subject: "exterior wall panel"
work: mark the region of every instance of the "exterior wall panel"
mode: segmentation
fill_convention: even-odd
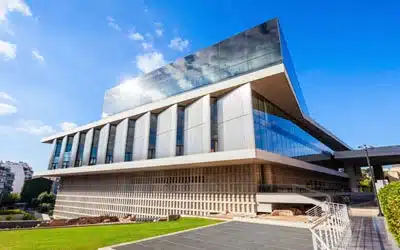
[[[57,139],[54,139],[51,145],[50,155],[49,159],[48,168],[50,171],[52,168],[53,159],[56,147],[56,145]]]
[[[133,159],[134,161],[139,160],[143,160],[147,159],[148,151],[149,140],[150,126],[150,112],[147,112],[136,120],[135,127],[134,139],[133,148]]]
[[[73,140],[73,142],[71,150],[71,160],[69,168],[70,167],[74,167],[75,165],[75,164],[77,153],[78,148],[79,144],[80,132],[78,132],[74,135]]]
[[[254,131],[252,108],[252,99],[250,82],[228,93],[224,96],[218,99],[217,103],[218,109],[218,139],[219,137],[218,151],[224,151],[255,148]]]
[[[193,154],[206,153],[210,152],[211,137],[210,132],[210,95],[205,96],[186,107],[185,112],[184,139],[184,154],[187,155]]]
[[[94,129],[92,128],[86,133],[86,137],[84,146],[83,157],[83,161],[82,165],[84,166],[88,166],[89,164],[90,155],[91,147],[93,139],[93,137]]]
[[[157,128],[156,151],[156,158],[169,157],[176,155],[176,144],[177,122],[177,103],[159,114],[157,124]]]
[[[98,148],[96,164],[103,164],[105,163],[106,153],[108,141],[109,132],[110,128],[110,124],[107,124],[101,128],[99,136]]]
[[[128,128],[128,123],[129,119],[127,118],[126,118],[119,123],[116,128],[116,133],[114,150],[113,154],[114,160],[114,162],[122,162],[124,161],[126,145],[127,136]]]

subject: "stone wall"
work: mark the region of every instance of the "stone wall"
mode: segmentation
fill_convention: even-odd
[[[132,173],[62,177],[56,202],[54,215],[59,218],[73,218],[83,216],[113,215],[118,216],[129,214],[134,214],[139,217],[148,217],[163,216],[173,214],[206,216],[212,213],[220,213],[227,212],[239,214],[255,214],[255,196],[259,174],[259,165],[236,165],[232,166],[208,167],[170,170],[133,172]]]

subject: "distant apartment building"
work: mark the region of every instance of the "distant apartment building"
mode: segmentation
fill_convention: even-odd
[[[19,193],[21,192],[25,181],[31,179],[32,179],[33,171],[32,169],[27,163],[23,162],[18,162],[6,161],[4,162],[0,162],[0,166],[3,166],[9,168],[10,170],[14,175],[13,182],[11,183],[12,187],[12,192]]]
[[[13,191],[14,174],[11,170],[10,167],[3,165],[1,161],[0,164],[0,194],[4,192],[7,193],[9,193]]]

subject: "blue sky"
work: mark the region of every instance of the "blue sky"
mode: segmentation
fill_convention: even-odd
[[[221,0],[185,1],[145,1],[91,0],[83,1],[0,0],[0,160],[26,160],[37,172],[46,169],[49,156],[50,147],[39,142],[42,137],[77,125],[82,125],[100,118],[104,93],[108,89],[127,79],[205,47],[274,17],[279,17],[310,113],[313,118],[353,147],[365,143],[377,146],[399,144],[400,64],[400,37],[398,33],[400,4],[393,1],[364,1],[362,5],[352,1],[225,1]]]

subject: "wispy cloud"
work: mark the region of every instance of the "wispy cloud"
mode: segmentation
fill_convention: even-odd
[[[142,42],[141,44],[143,48],[143,49],[148,50],[152,49],[153,47],[153,45],[151,43],[147,42]]]
[[[16,107],[13,105],[4,103],[0,103],[0,116],[3,116],[13,114],[17,112],[18,111],[17,107]]]
[[[34,49],[33,51],[32,49],[32,54],[33,58],[39,61],[39,62],[43,62],[45,61],[44,57],[40,54],[38,50]]]
[[[8,60],[12,60],[16,58],[16,54],[17,46],[14,44],[0,40],[0,54],[4,55],[3,56],[3,60],[8,61]]]
[[[46,135],[51,134],[56,132],[54,128],[52,126],[44,124],[42,121],[38,120],[25,120],[21,119],[23,120],[18,121],[15,128],[16,131],[22,132],[33,135]]]
[[[3,100],[15,102],[16,101],[12,96],[5,92],[0,92],[0,101],[1,99]]]
[[[155,33],[156,31],[156,36],[161,37],[162,37],[164,32],[163,28],[163,24],[159,22],[155,23],[156,28]]]
[[[107,16],[107,18],[108,26],[118,31],[120,31],[121,30],[120,26],[116,23],[114,18],[110,16]]]
[[[136,58],[136,62],[138,69],[142,71],[143,73],[147,73],[159,68],[165,65],[167,63],[165,62],[163,54],[155,51],[154,52],[148,53],[142,55],[138,55]]]
[[[132,31],[131,31],[128,36],[129,38],[129,39],[137,41],[143,41],[144,39],[143,35],[138,32]]]
[[[176,37],[170,41],[169,47],[172,49],[176,50],[181,51],[185,50],[189,45],[189,40],[185,39],[183,39],[180,37]]]
[[[59,124],[59,127],[64,131],[69,131],[77,127],[78,125],[76,123],[70,122],[63,122]]]
[[[32,16],[32,13],[28,5],[22,0],[0,0],[0,22],[8,21],[7,20],[7,16],[9,12],[18,12],[26,16]]]

